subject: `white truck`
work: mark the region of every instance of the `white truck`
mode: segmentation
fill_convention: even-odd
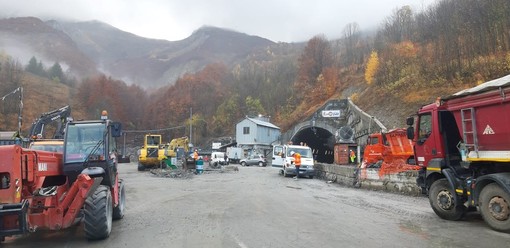
[[[240,160],[245,158],[244,154],[244,150],[240,147],[227,147],[226,151],[229,161],[229,163],[234,163],[238,164],[240,161]]]
[[[299,170],[299,176],[306,176],[312,179],[315,175],[313,153],[310,147],[306,146],[292,145],[275,145],[273,148],[272,160],[271,167],[279,169],[279,174],[286,177],[291,176],[296,176],[296,172],[294,164],[294,158],[289,154],[292,152],[298,152],[301,156],[301,166]]]

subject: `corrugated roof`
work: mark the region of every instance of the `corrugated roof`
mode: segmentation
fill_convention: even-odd
[[[445,99],[449,99],[456,98],[463,96],[470,95],[495,89],[497,89],[501,87],[504,88],[510,86],[510,73],[509,75],[483,83],[475,87],[463,90],[456,93],[450,96],[445,98]]]
[[[247,117],[245,118],[253,122],[258,125],[263,126],[264,126],[276,129],[281,129],[275,125],[271,123],[256,119]]]

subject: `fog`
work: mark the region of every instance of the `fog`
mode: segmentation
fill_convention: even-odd
[[[324,0],[306,1],[284,0],[260,0],[256,1],[242,0],[149,0],[145,1],[133,0],[107,0],[103,1],[75,0],[71,1],[59,0],[26,0],[22,1],[0,0],[0,17],[4,18],[13,17],[34,16],[45,20],[53,19],[69,21],[81,21],[98,20],[128,32],[144,37],[171,40],[180,40],[186,38],[195,30],[205,25],[231,29],[236,31],[259,36],[278,42],[296,42],[305,41],[318,34],[322,34],[331,39],[340,38],[344,27],[349,23],[357,22],[361,30],[374,29],[396,9],[406,5],[411,6],[415,12],[421,12],[437,0]]]

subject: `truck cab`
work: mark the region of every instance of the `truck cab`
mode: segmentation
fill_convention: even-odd
[[[106,175],[102,183],[109,186],[115,185],[115,178],[117,174],[117,147],[115,138],[120,136],[120,123],[112,122],[108,120],[95,120],[91,121],[72,121],[67,124],[66,132],[64,142],[64,174],[69,177],[72,183],[80,173],[86,168],[99,167],[103,169]]]
[[[296,173],[294,163],[294,158],[290,155],[292,151],[301,154],[301,165],[298,176],[306,176],[312,179],[315,175],[313,153],[310,147],[306,146],[292,145],[276,145],[273,147],[272,158],[273,156],[271,166],[278,169],[280,174],[286,177],[291,176],[296,176]]]

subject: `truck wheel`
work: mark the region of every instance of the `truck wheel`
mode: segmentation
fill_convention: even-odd
[[[125,192],[123,180],[119,180],[119,205],[113,208],[113,220],[118,220],[123,218],[124,217],[125,209]]]
[[[138,163],[138,169],[137,167],[138,171],[144,171],[145,169],[145,168],[142,164]]]
[[[483,218],[488,225],[495,230],[503,232],[510,232],[510,195],[506,192],[496,183],[491,183],[483,188],[480,194],[479,203],[480,207],[480,211]]]
[[[456,194],[449,188],[449,184],[446,178],[444,178],[435,181],[431,186],[429,192],[429,198],[430,204],[435,213],[440,217],[447,220],[459,220],[465,215],[466,209],[464,205],[456,203],[454,200],[455,199],[453,194]]]
[[[111,193],[109,188],[103,185],[100,185],[93,194],[88,197],[85,202],[84,211],[84,229],[86,238],[90,240],[95,240],[107,238],[110,235],[112,226],[112,214],[113,214]]]

